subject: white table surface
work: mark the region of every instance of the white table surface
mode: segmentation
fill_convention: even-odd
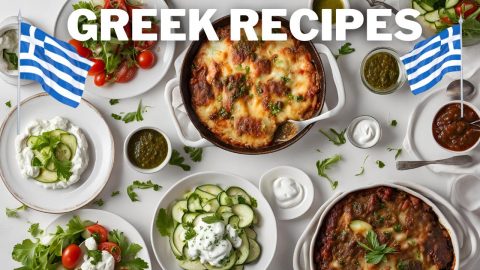
[[[160,172],[152,175],[139,174],[127,165],[122,155],[123,141],[129,132],[138,126],[149,125],[157,126],[166,132],[177,150],[181,147],[164,104],[163,91],[166,82],[173,77],[173,66],[162,82],[143,96],[124,100],[112,107],[106,99],[85,95],[101,112],[109,124],[115,139],[117,155],[112,175],[106,187],[99,197],[106,201],[102,209],[118,214],[134,225],[142,235],[147,243],[152,259],[153,269],[160,269],[151,252],[149,234],[150,224],[153,217],[153,209],[165,191],[179,179],[192,173],[208,170],[222,170],[243,176],[258,185],[259,177],[266,171],[275,166],[284,165],[295,166],[305,171],[313,180],[316,194],[312,208],[305,214],[294,221],[278,221],[278,243],[276,255],[269,269],[291,269],[293,251],[298,238],[317,209],[333,193],[327,181],[317,176],[315,164],[317,160],[338,153],[343,155],[344,160],[331,171],[331,175],[340,181],[339,190],[360,186],[373,182],[412,181],[426,186],[443,196],[448,197],[450,186],[454,178],[447,175],[437,175],[424,168],[405,172],[400,172],[395,169],[394,154],[385,150],[388,146],[397,147],[401,146],[410,113],[419,101],[421,97],[414,97],[405,87],[393,95],[385,96],[374,95],[366,90],[362,84],[359,74],[360,62],[368,51],[379,46],[392,46],[404,54],[410,45],[397,42],[378,43],[365,41],[366,32],[362,29],[349,33],[347,37],[357,52],[341,58],[338,62],[343,75],[347,96],[345,109],[335,118],[319,123],[302,139],[291,147],[276,153],[262,156],[245,156],[234,154],[212,147],[204,149],[203,162],[192,164],[191,172],[184,172],[179,167],[169,166]],[[343,130],[356,115],[370,114],[380,120],[383,128],[383,136],[381,142],[371,150],[358,150],[348,143],[340,147],[331,144],[317,130],[321,127],[325,129],[332,127]],[[43,228],[56,217],[54,215],[29,210],[20,213],[20,218],[7,218],[4,213],[0,213],[0,230],[2,237],[0,244],[0,264],[2,269],[11,269],[19,265],[11,259],[11,251],[14,245],[28,236],[27,230],[30,222],[39,222]],[[3,4],[0,10],[0,21],[9,16],[16,15],[20,7],[23,16],[37,26],[52,34],[55,20],[64,0],[35,1],[21,0],[12,1],[2,0]],[[216,18],[226,14],[229,8],[287,8],[291,14],[293,10],[306,7],[308,0],[291,1],[287,0],[231,0],[227,1],[209,0],[170,0],[169,5],[175,8],[218,8]],[[142,97],[145,105],[153,106],[145,115],[145,121],[125,124],[110,117],[111,112],[134,110]],[[144,180],[151,179],[164,187],[161,191],[155,192],[151,190],[139,191],[140,202],[132,203],[126,194],[126,187],[135,179]],[[16,88],[0,80],[0,121],[4,119],[9,110],[3,103],[9,100],[16,104]],[[13,208],[21,205],[9,193],[3,184],[0,184],[0,212],[6,207]],[[22,88],[23,98],[42,91],[36,83]],[[367,162],[365,174],[358,177],[354,176],[358,171],[366,154],[370,156]],[[471,221],[480,229],[480,214],[467,213]],[[366,9],[364,1],[356,0],[352,2],[353,8]],[[332,50],[336,50],[341,46],[342,42],[325,42]],[[176,56],[185,48],[185,42],[177,42]],[[386,167],[380,170],[375,164],[376,159],[386,162]],[[334,91],[331,80],[327,81],[329,97]],[[396,119],[399,125],[395,128],[388,125],[390,119]],[[122,195],[110,198],[111,191],[121,190]],[[400,159],[408,159],[407,155],[403,154]],[[185,17],[181,23],[188,22]],[[89,204],[88,208],[96,208]]]

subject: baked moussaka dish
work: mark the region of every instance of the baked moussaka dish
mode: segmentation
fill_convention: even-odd
[[[325,217],[315,242],[314,254],[315,270],[322,270],[343,269],[347,270],[359,269],[418,270],[452,270],[455,264],[455,258],[451,239],[448,232],[439,221],[438,217],[430,206],[418,198],[397,189],[388,187],[378,187],[351,193],[334,205]]]
[[[283,27],[279,31],[287,34],[287,41],[261,41],[261,22],[255,28],[259,41],[248,41],[243,32],[240,41],[231,41],[230,36],[230,26],[220,27],[216,31],[220,41],[205,41],[200,47],[193,61],[189,85],[192,99],[192,106],[201,123],[207,127],[216,137],[226,144],[244,148],[261,148],[272,144],[274,135],[279,125],[288,120],[301,120],[310,118],[317,113],[323,100],[320,84],[322,79],[305,44],[295,39],[287,28]]]

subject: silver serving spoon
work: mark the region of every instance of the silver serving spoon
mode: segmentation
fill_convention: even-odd
[[[371,7],[378,7],[378,6],[382,7],[386,9],[391,9],[393,14],[397,14],[398,12],[398,10],[392,6],[386,3],[382,0],[367,0],[367,1]]]
[[[432,161],[397,161],[396,166],[397,170],[408,170],[417,168],[432,164],[451,165],[466,165],[473,162],[473,158],[471,156],[467,155],[459,155],[461,156],[457,156],[445,159],[438,160]]]
[[[460,90],[461,92],[460,85],[460,80],[455,80],[450,83],[447,88],[446,92],[447,96],[448,96],[454,99],[460,99]],[[464,99],[467,100],[471,100],[476,93],[476,91],[475,87],[471,82],[467,80],[463,80],[464,88]]]

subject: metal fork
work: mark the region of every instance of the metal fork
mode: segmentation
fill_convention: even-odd
[[[367,1],[371,7],[379,7],[379,6],[387,9],[391,9],[393,14],[397,14],[398,12],[398,10],[389,4],[388,4],[381,0],[367,0]],[[404,1],[406,0],[401,0]]]

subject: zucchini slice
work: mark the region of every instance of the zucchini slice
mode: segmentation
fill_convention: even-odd
[[[431,23],[433,23],[439,20],[440,19],[439,10],[435,10],[430,12],[429,12],[425,14],[425,20]]]
[[[186,200],[182,200],[175,203],[172,208],[172,216],[175,221],[179,223],[182,223],[182,218],[184,215],[186,210],[188,210],[187,202]]]
[[[54,183],[59,181],[58,175],[57,172],[56,172],[41,168],[39,175],[34,179],[36,180],[43,183]]]
[[[225,206],[229,206],[233,205],[233,201],[231,197],[228,196],[226,192],[221,192],[217,197],[220,204],[220,205]]]
[[[424,15],[427,11],[425,9],[421,7],[417,1],[412,1],[412,8],[420,12],[421,15]]]
[[[71,149],[65,144],[61,143],[59,143],[55,149],[54,152],[55,157],[59,160],[62,161],[66,161],[71,160],[73,156],[72,155]]]
[[[210,184],[207,184],[200,186],[197,188],[203,191],[211,194],[215,196],[217,196],[219,193],[223,192],[223,188],[222,190],[219,186]]]
[[[180,223],[185,224],[193,224],[193,223],[195,219],[199,214],[200,213],[185,213],[182,217],[182,222]]]
[[[196,188],[194,192],[196,194],[201,198],[202,202],[205,202],[210,200],[216,198],[216,196],[202,190],[198,188]]]
[[[456,6],[460,1],[458,0],[446,0],[445,5],[446,8],[452,8]]]
[[[237,260],[235,264],[237,265],[241,265],[245,263],[249,256],[250,250],[249,242],[248,238],[245,233],[241,233],[240,236],[242,240],[242,244],[241,245],[236,251],[238,252],[238,256]]]
[[[198,194],[194,193],[188,198],[187,203],[188,211],[191,212],[203,211],[203,209],[201,203],[201,199]]]
[[[248,264],[258,259],[261,253],[261,248],[258,243],[254,240],[250,238],[248,239],[249,243],[249,255],[245,263]]]
[[[241,201],[243,200],[238,198],[243,198],[246,204],[251,205],[251,200],[249,195],[242,189],[238,187],[231,187],[227,189],[226,194],[229,196],[237,199],[238,200],[234,201],[234,204],[239,203],[244,203]]]
[[[217,199],[215,198],[208,201],[202,206],[204,211],[207,212],[216,212],[220,206],[220,205]]]
[[[418,3],[425,11],[429,12],[434,10],[434,7],[433,7],[426,3],[422,1],[419,1]]]
[[[183,247],[184,247],[186,243],[185,238],[185,234],[186,230],[184,228],[182,224],[178,224],[175,229],[172,236],[173,240],[173,243],[177,251],[183,251]]]
[[[238,204],[233,206],[232,207],[232,212],[239,217],[239,227],[242,228],[248,227],[253,223],[254,217],[255,215],[253,209],[248,205],[242,204]]]
[[[254,239],[254,241],[257,237],[257,233],[253,230],[255,229],[249,228],[245,228],[244,230],[247,235],[247,237],[250,239]]]
[[[68,133],[60,135],[60,141],[69,147],[71,151],[72,157],[75,156],[78,145],[77,144],[77,140],[75,136],[71,134]]]

